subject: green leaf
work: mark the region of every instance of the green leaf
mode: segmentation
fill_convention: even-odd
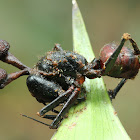
[[[84,87],[86,88],[87,93],[87,97],[86,101],[74,106],[69,110],[68,117],[63,120],[58,130],[52,138],[52,140],[128,140],[130,139],[122,125],[119,120],[116,112],[113,108],[107,93],[106,88],[103,82],[102,78],[98,78],[91,80],[87,79],[84,83]],[[89,61],[91,61],[94,57],[94,55],[92,49],[86,29],[79,9],[77,4],[75,0],[73,0],[73,14],[72,18],[73,24],[73,39],[74,51],[82,55]]]

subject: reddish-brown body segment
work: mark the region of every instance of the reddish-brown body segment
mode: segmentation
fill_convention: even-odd
[[[137,74],[139,70],[140,65],[139,62],[139,56],[134,54],[133,50],[131,50],[131,49],[127,47],[123,47],[114,65],[114,66],[108,74],[108,76],[114,77],[117,78],[124,78],[129,79],[134,78]],[[106,45],[101,49],[100,54],[100,59],[102,63],[105,63],[110,56],[111,56],[118,46],[116,44],[112,43]]]

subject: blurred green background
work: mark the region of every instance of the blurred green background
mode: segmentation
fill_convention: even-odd
[[[0,38],[8,41],[11,45],[10,51],[25,64],[30,67],[36,64],[38,57],[44,55],[47,51],[51,50],[55,43],[60,43],[64,49],[72,50],[72,40],[71,1],[62,0],[0,0]],[[77,0],[82,13],[91,41],[96,57],[98,58],[101,47],[107,43],[114,41],[119,42],[121,37],[124,32],[130,33],[140,47],[140,42],[139,38],[140,34],[140,20],[139,16],[140,12],[140,1],[134,0],[133,1],[127,0],[108,0],[104,1],[92,0]],[[55,131],[56,130],[51,130],[47,127],[25,118],[21,117],[19,114],[21,113],[40,119],[35,113],[41,109],[43,105],[38,103],[30,94],[26,86],[26,76],[24,76],[9,85],[0,91],[0,140],[28,140],[35,139],[33,140],[44,139],[49,140]],[[134,80],[129,80],[119,93],[115,100],[113,100],[113,105],[122,123],[129,135],[132,139],[139,140],[140,134],[140,94],[140,73]],[[104,77],[105,82],[108,88],[113,88],[119,83],[119,79]],[[19,70],[11,66],[0,62],[0,67],[7,70],[8,73],[14,72]],[[49,123],[52,121],[42,119],[42,121]],[[127,45],[130,46],[129,42]]]

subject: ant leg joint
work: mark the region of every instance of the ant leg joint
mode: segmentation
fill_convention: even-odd
[[[127,40],[131,39],[131,38],[130,34],[126,33],[124,33],[122,37],[123,39]]]

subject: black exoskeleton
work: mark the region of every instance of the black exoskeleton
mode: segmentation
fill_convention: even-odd
[[[34,68],[30,68],[23,64],[15,57],[10,53],[8,52],[10,45],[5,40],[0,40],[0,59],[4,62],[12,65],[20,69],[21,71],[9,74],[6,73],[6,71],[0,68],[0,89],[4,88],[9,83],[23,75],[29,75],[27,79],[27,84],[28,88],[32,95],[36,98],[38,102],[42,103],[45,105],[37,114],[42,117],[49,119],[54,119],[51,125],[46,124],[25,115],[24,116],[49,126],[53,129],[58,127],[58,125],[68,111],[71,106],[77,101],[81,101],[85,99],[85,96],[80,99],[79,95],[81,91],[81,87],[86,77],[90,79],[99,78],[106,75],[113,77],[123,78],[122,80],[114,90],[109,90],[109,97],[114,98],[122,86],[123,86],[127,79],[130,79],[136,76],[138,72],[140,67],[139,58],[140,52],[138,47],[136,43],[132,39],[129,34],[125,33],[123,37],[119,46],[114,47],[110,45],[109,47],[104,47],[101,52],[100,59],[93,59],[93,61],[89,62],[81,55],[77,53],[69,51],[66,51],[61,48],[59,44],[56,44],[53,50],[49,52],[43,57],[40,59]],[[126,40],[129,40],[132,44],[134,51],[133,55],[134,61],[130,61],[133,59],[131,58],[125,57],[132,54],[127,50],[125,56],[125,51],[121,51],[124,44]],[[54,108],[60,105],[62,103],[64,104],[60,112],[56,111]],[[48,111],[52,111],[58,114],[56,115],[45,115]],[[135,69],[136,72],[131,72],[130,68]],[[135,62],[134,66],[131,62]],[[131,65],[128,68],[127,65]],[[126,72],[126,66],[128,69]],[[119,68],[121,70],[118,72]]]

